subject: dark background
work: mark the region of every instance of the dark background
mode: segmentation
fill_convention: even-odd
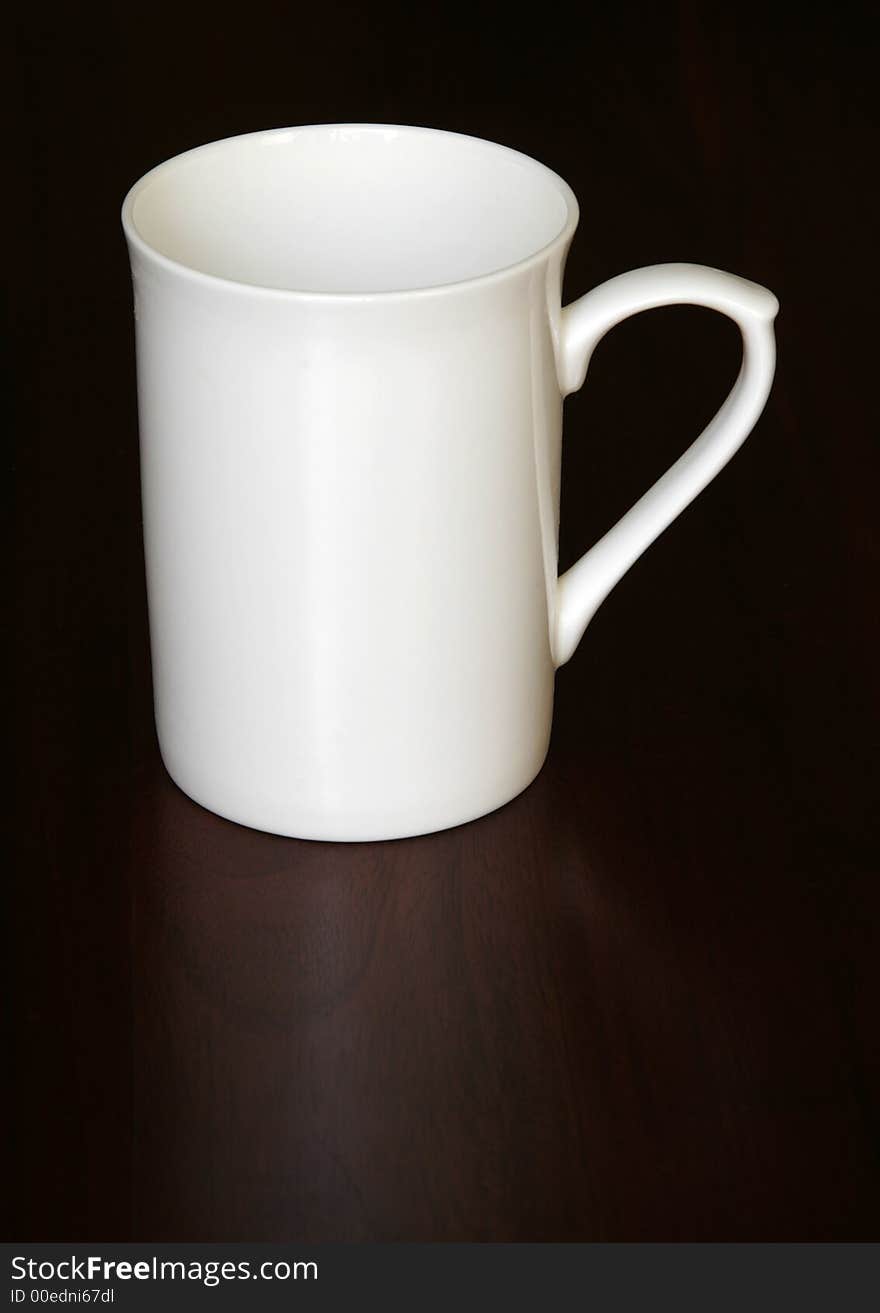
[[[17,422],[13,639],[19,660],[12,706],[21,789],[12,827],[17,853],[10,949],[13,1006],[11,1234],[18,1240],[864,1240],[880,1231],[877,990],[876,679],[876,321],[869,285],[877,271],[871,189],[877,134],[868,117],[871,53],[857,10],[836,5],[786,21],[752,5],[446,8],[255,3],[237,6],[35,6],[19,25],[14,139],[21,179],[6,196],[20,226],[12,261]],[[614,591],[560,678],[552,755],[533,788],[500,812],[461,829],[402,842],[349,846],[291,841],[233,826],[188,801],[161,770],[152,725],[139,514],[130,280],[117,212],[127,187],[157,161],[211,138],[288,123],[355,120],[422,123],[490,137],[535,155],[571,181],[583,211],[567,272],[567,300],[623,269],[672,259],[709,263],[763,282],[780,296],[778,376],[769,406],[744,450]],[[736,375],[740,345],[732,324],[703,310],[676,308],[631,319],[602,342],[583,393],[567,402],[561,567],[569,565],[698,434]]]

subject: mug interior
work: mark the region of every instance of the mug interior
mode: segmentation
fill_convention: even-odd
[[[299,292],[365,294],[422,289],[457,283],[507,269],[535,256],[576,223],[577,207],[570,189],[556,174],[525,155],[481,139],[428,129],[375,125],[325,126],[276,130],[232,138],[192,150],[157,167],[138,182],[126,198],[123,215],[129,238],[179,265],[214,277],[254,286]]]

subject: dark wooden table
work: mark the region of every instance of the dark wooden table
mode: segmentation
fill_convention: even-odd
[[[87,6],[35,10],[20,32],[22,187],[9,198],[24,226],[12,256],[17,346],[16,591],[10,629],[20,660],[14,703],[21,791],[12,829],[18,850],[11,941],[17,1174],[9,1191],[15,1239],[213,1240],[867,1239],[879,1236],[878,851],[876,828],[876,360],[876,236],[867,213],[875,136],[868,121],[866,39],[846,7],[788,25],[751,10],[709,18],[698,4],[582,13],[571,30],[557,12],[525,23],[412,9],[257,4],[246,12]],[[152,163],[201,141],[276,124],[329,120],[416,121],[492,137],[537,155],[572,181],[584,213],[568,268],[568,298],[622,269],[669,259],[711,263],[768,284],[781,298],[779,374],[770,405],[745,449],[612,594],[559,683],[554,741],[546,770],[522,797],[483,821],[423,839],[351,847],[292,841],[233,826],[188,801],[161,770],[152,727],[139,516],[130,290],[117,210],[126,187]],[[708,312],[680,308],[632,319],[601,344],[585,392],[567,402],[562,567],[613,522],[707,421],[739,367],[736,330]]]

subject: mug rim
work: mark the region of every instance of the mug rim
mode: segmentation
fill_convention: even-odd
[[[122,202],[121,219],[126,241],[135,252],[174,275],[199,284],[275,299],[331,303],[378,302],[442,295],[503,281],[547,260],[556,248],[567,245],[579,222],[579,206],[573,190],[561,176],[533,157],[487,138],[426,126],[402,124],[326,122],[266,129],[229,136],[199,145],[170,157],[146,172],[130,187]],[[158,177],[187,160],[201,154],[215,153],[234,142],[265,140],[303,132],[324,130],[350,131],[377,130],[446,137],[476,143],[516,158],[557,188],[566,206],[566,219],[559,232],[545,244],[518,260],[501,268],[462,279],[420,287],[365,291],[308,290],[268,286],[206,272],[164,254],[138,231],[134,218],[134,206],[141,192]]]

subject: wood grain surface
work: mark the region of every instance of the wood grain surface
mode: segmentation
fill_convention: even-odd
[[[14,1151],[10,1233],[20,1240],[869,1240],[880,1231],[880,1064],[878,1060],[877,609],[876,243],[867,40],[853,9],[777,20],[751,6],[578,7],[578,15],[408,7],[256,4],[241,8],[35,7],[20,25],[16,140],[23,182],[9,194],[22,229],[11,257],[16,355],[15,592],[9,631],[19,660],[12,708],[21,788],[11,827],[17,855],[10,937]],[[354,120],[425,123],[498,139],[539,157],[571,181],[583,208],[565,284],[568,299],[623,269],[670,259],[708,263],[763,282],[780,296],[779,371],[770,405],[745,449],[614,591],[559,680],[553,745],[545,771],[522,797],[478,823],[421,839],[351,846],[291,841],[236,827],[187,800],[162,771],[153,734],[140,530],[130,283],[117,210],[127,186],[156,161],[210,138],[287,123]],[[562,568],[612,523],[689,442],[717,406],[739,368],[736,329],[710,312],[676,308],[629,320],[599,346],[585,391],[566,402]]]

